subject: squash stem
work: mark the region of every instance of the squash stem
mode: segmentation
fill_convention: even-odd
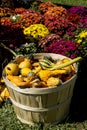
[[[77,62],[83,59],[81,58],[83,57],[79,57],[75,58],[65,63],[64,63],[57,65],[56,65],[52,68],[50,70],[60,69],[67,66],[72,65],[72,64]]]

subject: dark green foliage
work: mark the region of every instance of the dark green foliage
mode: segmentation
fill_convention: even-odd
[[[27,43],[21,46],[22,47],[17,48],[16,53],[19,54],[26,55],[34,53],[37,53],[41,51],[42,52],[39,47],[39,50],[38,47],[35,43]]]
[[[34,1],[32,0],[13,0],[14,6],[17,7],[22,7],[29,8],[31,3]]]

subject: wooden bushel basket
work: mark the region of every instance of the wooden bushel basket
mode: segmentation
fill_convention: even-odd
[[[61,121],[65,118],[66,118],[69,112],[70,105],[74,87],[77,75],[77,66],[78,65],[74,64],[75,66],[76,72],[74,76],[72,76],[72,78],[65,82],[61,85],[57,87],[49,88],[27,88],[23,89],[18,87],[10,82],[6,77],[4,71],[3,74],[3,78],[8,89],[10,94],[10,98],[14,107],[14,110],[16,114],[18,119],[22,122],[24,123],[31,124],[31,125],[37,123],[42,122],[40,123],[49,124],[47,123],[54,124],[58,123]],[[45,55],[49,55],[53,57],[51,58],[58,59],[62,59],[66,57],[58,54],[44,53],[36,53],[38,54],[34,54],[34,57],[39,59],[43,56]]]

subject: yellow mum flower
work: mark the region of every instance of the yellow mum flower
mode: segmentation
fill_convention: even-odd
[[[44,37],[50,33],[48,29],[45,25],[41,24],[35,24],[31,25],[29,27],[25,28],[23,32],[24,34],[24,35],[28,36],[32,36],[34,39],[38,39]]]
[[[85,32],[86,37],[87,36],[87,32]]]
[[[26,28],[25,28],[23,32],[25,36],[26,35],[30,34],[30,32],[29,27],[28,27]]]
[[[81,43],[82,41],[80,38],[77,42],[77,43]]]
[[[86,34],[83,30],[79,35],[80,38],[82,38],[86,37]]]

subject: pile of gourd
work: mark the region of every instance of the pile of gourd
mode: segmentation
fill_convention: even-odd
[[[35,59],[33,55],[29,57],[31,58],[23,57],[23,56],[18,58],[14,61],[9,63],[5,66],[4,70],[6,74],[7,79],[11,81],[14,84],[19,87],[26,88],[33,88],[33,87],[37,88],[56,87],[58,86],[72,77],[75,73],[75,71],[76,71],[74,66],[73,63],[81,59],[80,57],[76,58],[72,60],[71,60],[67,58],[54,60],[51,56],[43,56],[42,59]]]

